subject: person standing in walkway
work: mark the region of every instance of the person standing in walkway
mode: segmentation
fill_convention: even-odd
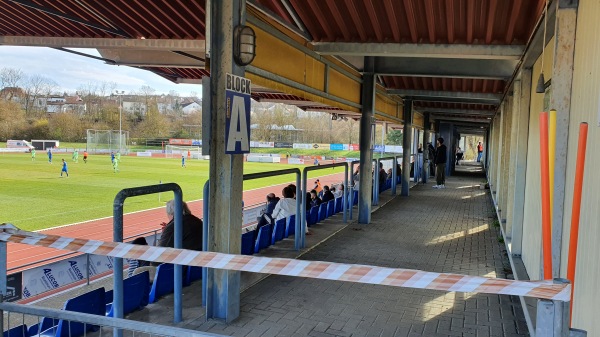
[[[442,137],[438,137],[436,144],[437,146],[435,159],[436,171],[436,181],[437,185],[433,186],[433,188],[445,188],[445,174],[447,159],[447,148],[444,144],[444,140]]]
[[[459,146],[456,151],[456,165],[460,165],[460,160],[464,159],[463,158],[463,152],[461,148]]]
[[[477,151],[478,153],[477,158],[477,162],[481,162],[481,160],[483,152],[483,147],[482,142],[479,142],[477,146]]]

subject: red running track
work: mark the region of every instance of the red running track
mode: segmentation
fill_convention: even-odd
[[[20,271],[48,264],[63,259],[63,255],[71,252],[67,251],[20,244],[8,243],[8,273],[11,274]],[[113,241],[113,217],[99,219],[45,230],[39,232],[54,235],[108,241]],[[164,208],[160,208],[140,211],[124,215],[124,238],[133,237],[159,230],[161,222],[166,222],[167,218]],[[290,183],[286,183],[252,190],[244,191],[243,198],[246,206],[262,203],[266,201],[265,197],[270,191],[281,197],[281,190]],[[322,184],[327,185],[343,181],[343,172],[319,177]],[[188,203],[193,214],[202,217],[203,211],[203,202],[199,200]],[[308,183],[313,183],[316,178],[311,178]]]

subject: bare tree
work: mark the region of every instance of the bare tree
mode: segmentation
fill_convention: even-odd
[[[58,88],[58,84],[51,79],[40,75],[34,75],[29,77],[25,83],[25,89],[24,87],[25,95],[25,110],[27,117],[35,112],[35,103],[38,98],[49,95]],[[43,109],[46,104],[37,104]]]
[[[153,98],[153,96],[156,90],[149,86],[145,85],[140,88],[140,92],[143,97],[146,111],[148,111],[152,102]]]
[[[19,69],[11,68],[0,68],[0,89],[7,88],[18,88],[25,78],[25,74]],[[5,97],[1,98],[8,100],[12,100],[13,96],[14,96],[15,92],[14,90],[7,90]]]

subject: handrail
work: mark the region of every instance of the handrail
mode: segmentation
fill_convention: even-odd
[[[349,207],[349,219],[352,220],[354,201],[354,197],[353,188],[349,191],[350,193],[350,201],[351,207]],[[350,163],[350,171],[352,183],[354,183],[353,179],[354,177],[354,165],[360,163],[360,160],[355,160]],[[372,162],[376,165],[377,165],[377,160],[372,158]],[[372,202],[373,204],[373,199]]]
[[[300,211],[301,219],[301,227],[296,226],[296,249],[305,248],[306,224],[307,226],[306,217],[306,207],[307,199],[306,201],[307,188],[308,172],[313,171],[343,166],[345,170],[344,175],[344,179],[345,191],[348,187],[348,162],[339,162],[341,163],[328,164],[316,166],[305,167],[302,173],[303,177],[302,186],[303,186],[302,193],[302,204],[305,208]],[[346,193],[343,193],[343,220],[345,224],[347,221],[347,200]],[[297,213],[296,220],[297,224],[300,217],[298,217],[299,201],[299,196],[297,193]],[[298,238],[302,242],[298,245]]]
[[[175,183],[162,184],[123,189],[116,195],[113,205],[113,242],[123,242],[123,206],[126,199],[130,197],[152,194],[163,192],[172,191],[174,194],[175,203],[174,216],[174,248],[183,248],[183,199],[181,187]],[[123,298],[124,294],[123,283],[123,258],[115,258],[113,273],[114,277],[113,284],[113,301],[114,317],[119,318],[123,318]],[[179,323],[182,319],[182,265],[175,264],[174,269],[174,322]],[[122,330],[114,328],[114,336],[122,337]]]
[[[395,164],[396,164],[394,156],[387,156],[389,157],[385,157],[377,158],[376,161],[375,173],[374,182],[374,190],[375,192],[373,197],[374,201],[373,200],[373,205],[378,205],[379,201],[379,187],[380,189],[379,180],[379,165],[381,161],[386,160],[392,160],[392,167],[393,173],[395,170]]]

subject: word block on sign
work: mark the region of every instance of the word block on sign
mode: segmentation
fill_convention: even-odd
[[[226,115],[225,154],[241,154],[250,152],[250,115],[251,81],[245,78],[227,73],[226,76]]]

